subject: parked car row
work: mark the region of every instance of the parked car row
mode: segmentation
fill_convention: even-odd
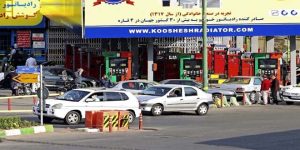
[[[174,85],[166,84],[164,85],[143,80],[131,80],[127,81],[118,82],[115,87],[106,89],[100,88],[89,88],[73,89],[54,99],[47,99],[45,102],[45,109],[43,112],[45,122],[50,122],[54,119],[61,119],[65,121],[65,123],[72,125],[78,124],[81,120],[85,119],[85,111],[94,110],[126,110],[130,112],[129,122],[132,122],[140,115],[141,111],[150,113],[155,116],[161,115],[163,112],[170,111],[194,111],[199,115],[204,115],[208,113],[209,106],[212,102],[212,95],[203,91],[197,87],[186,85]],[[33,113],[38,116],[41,114],[39,103],[33,107]],[[136,95],[141,93],[142,95]]]

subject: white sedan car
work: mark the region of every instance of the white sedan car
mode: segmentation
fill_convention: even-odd
[[[65,93],[64,95],[60,96],[55,99],[47,99],[45,103],[45,109],[43,112],[44,117],[43,118],[45,122],[50,122],[54,119],[63,119],[67,124],[72,125],[78,124],[81,120],[85,118],[85,111],[104,110],[125,110],[129,111],[129,121],[130,123],[134,121],[135,117],[139,117],[140,113],[141,113],[141,109],[139,109],[139,103],[136,97],[132,94],[128,92],[124,91],[96,90],[98,89],[75,89]],[[33,114],[40,116],[40,111],[39,104],[35,105],[37,106],[33,106]]]
[[[289,105],[293,104],[295,102],[300,102],[300,84],[293,86],[288,86],[281,88],[280,95],[281,99]]]
[[[141,106],[143,112],[150,112],[152,115],[157,116],[161,115],[165,111],[188,111],[193,110],[199,115],[204,115],[208,112],[209,106],[213,102],[212,95],[204,92],[198,88],[192,86],[180,85],[159,85],[150,87],[143,91],[143,95],[137,96]]]

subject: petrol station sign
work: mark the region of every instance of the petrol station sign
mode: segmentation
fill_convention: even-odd
[[[21,27],[19,26],[26,27],[33,27],[37,26],[37,27],[41,26],[41,27],[45,26],[43,16],[40,12],[40,0],[1,0],[0,3],[0,27]]]
[[[85,14],[84,21],[85,23],[84,30],[86,38],[105,38],[138,37],[184,37],[201,36],[202,30],[202,19],[201,0],[112,0],[85,0]],[[250,36],[283,35],[300,35],[300,1],[298,0],[220,0],[208,0],[207,18],[208,28],[208,36]]]

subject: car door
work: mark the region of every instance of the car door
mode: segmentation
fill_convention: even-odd
[[[192,87],[184,87],[184,96],[182,101],[181,99],[181,104],[184,109],[190,110],[194,109],[197,104],[197,103],[200,99],[200,97],[198,95],[197,90]]]
[[[253,85],[255,91],[260,91],[262,80],[259,78],[254,78]]]
[[[166,103],[165,109],[166,111],[170,111],[181,110],[183,109],[181,105],[181,101],[183,100],[182,89],[183,88],[174,88],[174,89],[170,91],[166,98],[165,105]]]
[[[101,101],[101,106],[102,110],[126,110],[127,108],[125,106],[126,102],[125,99],[122,98],[125,96],[121,95],[124,93],[116,92],[103,92],[103,101]]]
[[[46,68],[48,69],[44,68],[46,69],[43,69],[43,81],[47,87],[57,87],[56,81],[57,82],[59,79],[60,81],[60,78],[56,73],[54,69]]]

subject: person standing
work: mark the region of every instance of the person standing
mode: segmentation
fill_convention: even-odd
[[[30,56],[26,61],[25,66],[32,67],[36,66],[37,64],[36,59],[35,59],[33,54],[30,54]]]
[[[75,83],[77,88],[80,88],[82,83],[82,74],[84,70],[81,68],[77,68],[79,69],[75,72],[75,78],[76,76],[75,80]]]
[[[265,106],[268,102],[268,97],[271,85],[271,83],[267,76],[268,75],[263,75],[263,80],[261,86],[261,92],[263,99],[263,103]]]
[[[272,82],[271,83],[271,96],[273,100],[273,104],[274,102],[277,106],[278,104],[277,94],[279,90],[279,80],[275,77],[274,73],[273,75],[271,75]]]
[[[102,87],[103,86],[106,88],[110,88],[112,84],[111,83],[111,82],[107,76],[105,75],[104,75],[101,80]]]

